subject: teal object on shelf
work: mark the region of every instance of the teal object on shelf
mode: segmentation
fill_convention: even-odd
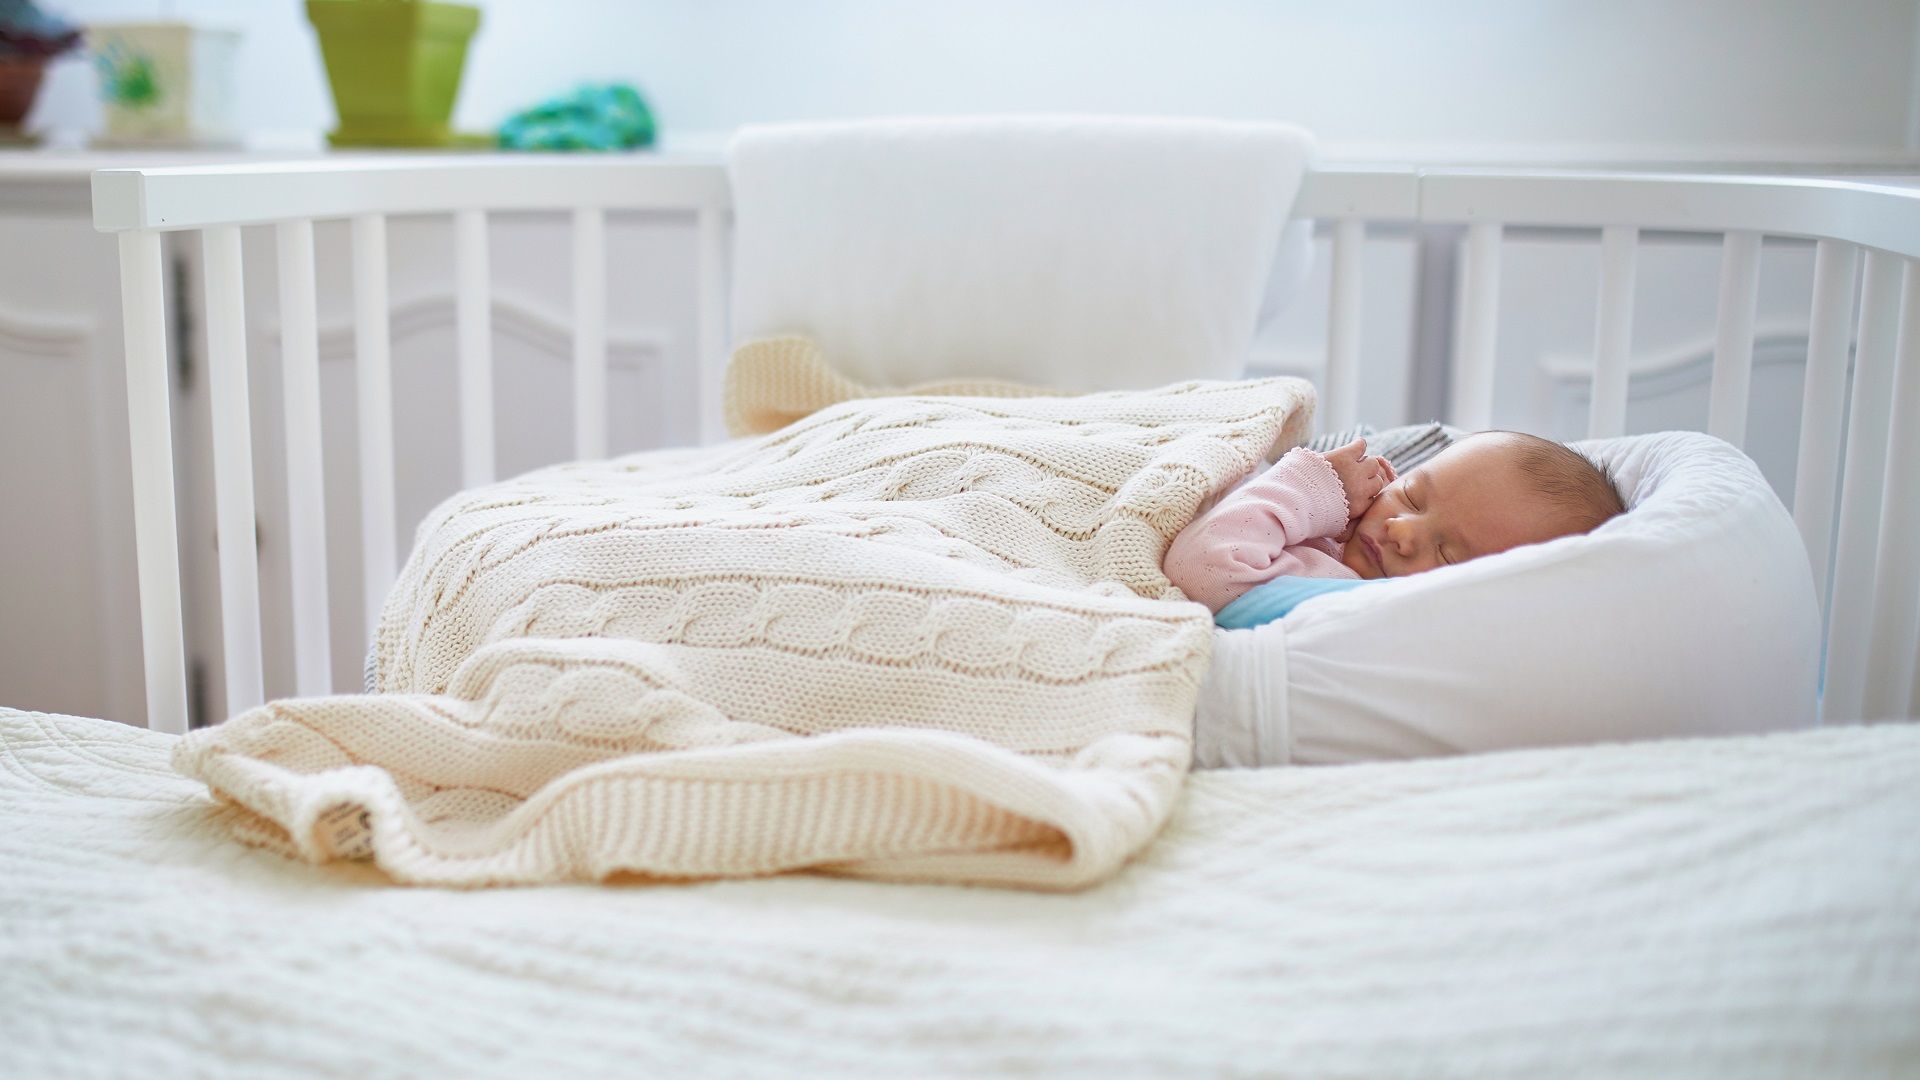
[[[651,111],[636,89],[626,84],[589,85],[511,117],[498,131],[498,143],[502,149],[540,151],[608,151],[650,146],[655,139],[655,122]]]
[[[1215,616],[1215,625],[1229,629],[1241,629],[1261,625],[1284,617],[1305,601],[1329,593],[1342,592],[1385,579],[1340,579],[1297,576],[1281,576],[1254,588],[1223,607]]]

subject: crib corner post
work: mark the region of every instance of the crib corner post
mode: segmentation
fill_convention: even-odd
[[[147,727],[156,731],[183,735],[188,729],[185,661],[172,455],[162,239],[158,231],[132,230],[118,233],[125,360],[126,364],[136,550],[146,691]]]

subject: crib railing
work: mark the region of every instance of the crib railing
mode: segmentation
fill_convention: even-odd
[[[228,709],[237,712],[264,700],[239,227],[271,224],[276,232],[284,374],[296,686],[300,695],[329,693],[313,222],[351,220],[364,577],[369,631],[397,571],[385,221],[394,215],[450,215],[455,227],[462,479],[469,486],[494,478],[487,215],[510,210],[571,212],[575,453],[584,459],[606,455],[606,214],[629,209],[686,212],[698,228],[698,389],[702,439],[720,437],[720,384],[725,357],[725,257],[730,198],[722,165],[639,161],[448,161],[441,159],[107,170],[94,174],[95,226],[119,234],[148,726],[173,733],[187,729],[186,678],[168,403],[161,232],[200,231],[204,252],[220,588]],[[1816,265],[1794,507],[1829,627],[1823,713],[1828,720],[1907,715],[1920,700],[1920,569],[1913,544],[1920,522],[1920,193],[1865,184],[1804,179],[1325,167],[1309,175],[1294,214],[1327,222],[1333,243],[1322,417],[1329,428],[1355,422],[1364,283],[1360,256],[1370,223],[1466,224],[1448,420],[1472,429],[1492,423],[1501,244],[1507,226],[1599,230],[1601,250],[1589,435],[1624,433],[1636,253],[1643,230],[1720,234],[1724,240],[1708,431],[1738,445],[1745,441],[1761,237],[1772,235],[1815,239]],[[1850,341],[1854,341],[1852,399],[1846,397]]]

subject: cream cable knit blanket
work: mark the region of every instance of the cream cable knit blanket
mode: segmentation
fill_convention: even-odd
[[[376,644],[379,694],[276,701],[179,741],[173,765],[249,812],[234,816],[243,839],[312,861],[369,856],[398,882],[460,886],[597,879],[624,872],[666,877],[755,875],[804,868],[871,877],[1077,888],[1102,880],[1150,841],[1167,818],[1189,763],[1193,705],[1209,659],[1211,623],[1203,607],[1183,603],[1158,568],[1166,544],[1206,495],[1306,433],[1313,398],[1302,380],[1276,379],[1070,397],[899,397],[843,402],[753,442],[559,466],[454,496],[428,516],[383,612]]]

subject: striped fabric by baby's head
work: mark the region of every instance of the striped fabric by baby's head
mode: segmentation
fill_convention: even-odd
[[[1396,473],[1404,473],[1436,455],[1461,437],[1462,432],[1437,422],[1376,430],[1367,425],[1321,435],[1305,444],[1307,448],[1323,453],[1347,444],[1356,438],[1366,438],[1368,453],[1385,457],[1392,465]]]

